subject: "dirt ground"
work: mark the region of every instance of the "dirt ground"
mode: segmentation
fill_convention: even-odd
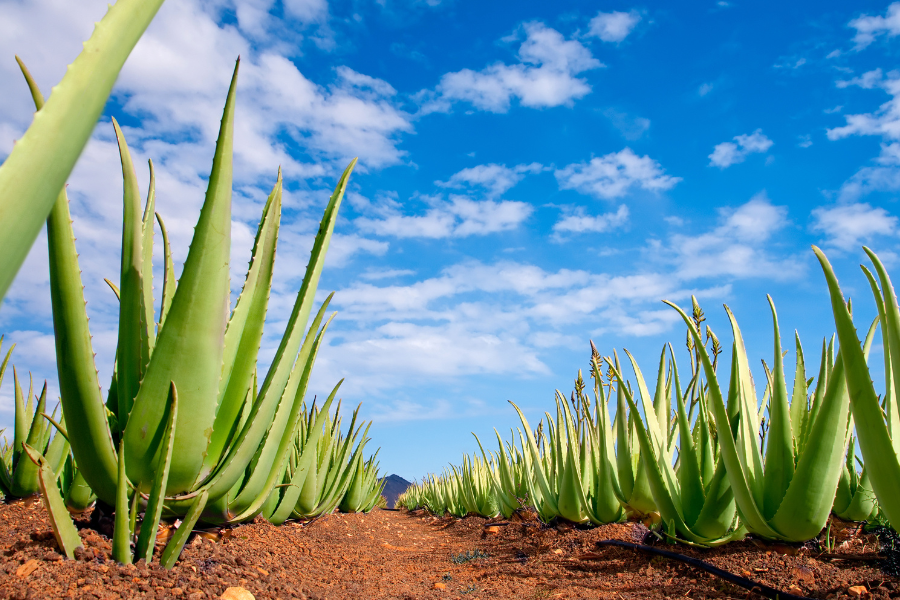
[[[482,518],[440,519],[424,514],[377,510],[370,514],[332,514],[307,522],[275,527],[261,520],[216,534],[194,535],[174,569],[166,572],[155,563],[121,566],[110,559],[110,539],[91,527],[106,531],[110,524],[102,519],[78,521],[85,546],[76,560],[66,560],[59,555],[40,501],[22,501],[0,506],[0,598],[221,598],[246,599],[228,588],[244,588],[256,598],[360,599],[595,598],[736,598],[761,597],[682,563],[621,548],[595,546],[598,539],[643,540],[647,529],[637,522],[581,530],[570,525],[547,527],[527,515],[494,524]],[[747,540],[710,551],[663,544],[658,547],[699,558],[729,571],[792,594],[816,598],[866,597],[877,598],[900,597],[900,579],[884,575],[877,566],[874,538],[849,525],[839,531],[836,552],[824,555],[815,547],[759,546]]]

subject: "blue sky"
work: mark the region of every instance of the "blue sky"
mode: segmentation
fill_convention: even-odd
[[[892,268],[898,264],[897,194],[900,189],[900,3],[871,2],[479,3],[460,0],[332,2],[325,0],[169,0],[126,63],[103,117],[68,186],[102,383],[109,380],[115,348],[116,305],[102,278],[117,279],[121,222],[121,180],[110,117],[121,121],[137,163],[155,160],[159,210],[168,223],[177,259],[183,261],[202,198],[233,60],[242,55],[236,127],[232,286],[239,291],[261,206],[281,164],[285,178],[285,209],[261,367],[273,355],[305,266],[315,229],[330,190],[350,157],[359,156],[320,289],[337,291],[333,305],[339,312],[319,360],[311,391],[322,396],[342,376],[344,405],[362,404],[384,471],[415,479],[476,448],[469,431],[486,437],[515,425],[512,399],[534,420],[552,407],[555,387],[568,393],[578,368],[586,368],[591,338],[604,354],[627,347],[651,373],[666,340],[683,349],[684,330],[662,298],[688,306],[696,293],[721,340],[731,343],[722,303],[735,310],[753,359],[773,360],[772,330],[766,292],[776,300],[790,370],[795,356],[789,333],[798,330],[813,371],[821,342],[834,329],[823,281],[809,244],[827,249],[862,328],[875,312],[858,265],[869,243]],[[103,0],[0,0],[0,159],[31,120],[30,100],[12,57],[18,52],[48,94],[106,9]],[[0,310],[0,330],[16,343],[15,364],[56,388],[44,242],[41,237]],[[11,423],[11,377],[0,390],[0,425]]]

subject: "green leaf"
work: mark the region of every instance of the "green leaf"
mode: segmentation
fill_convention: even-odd
[[[0,254],[0,301],[4,296],[62,190],[68,177],[94,129],[125,60],[162,4],[162,0],[123,0],[110,7],[105,17],[98,23],[83,50],[70,66],[45,106],[37,112],[32,123],[0,167],[0,239],[4,240]]]
[[[163,450],[160,454],[160,462],[156,468],[153,483],[149,495],[146,509],[136,547],[135,554],[136,560],[145,559],[148,563],[152,558],[153,550],[157,531],[162,512],[165,491],[172,458],[176,428],[178,405],[178,396],[175,384],[171,383],[168,400],[169,406],[163,445]]]
[[[63,500],[56,483],[56,476],[44,458],[34,449],[26,445],[24,450],[29,459],[39,467],[39,478],[43,502],[48,515],[54,536],[61,551],[69,558],[74,558],[75,549],[82,547],[81,539]]]

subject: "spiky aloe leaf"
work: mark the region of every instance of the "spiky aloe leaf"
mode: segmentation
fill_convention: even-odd
[[[795,465],[793,450],[794,446],[783,363],[780,331],[774,303],[771,297],[767,295],[772,314],[774,326],[774,359],[771,383],[772,389],[769,406],[769,425],[764,478],[763,515],[770,520],[778,510],[793,477]]]
[[[280,168],[277,181],[267,201],[258,229],[244,286],[226,330],[222,372],[223,376],[219,386],[219,403],[201,477],[205,477],[219,462],[228,443],[235,434],[237,421],[252,383],[262,336],[271,285],[281,210],[282,181]]]
[[[85,465],[83,472],[93,489],[110,503],[115,499],[116,457],[100,392],[86,311],[78,259],[66,192],[64,188],[59,194],[47,220],[50,273],[51,300],[53,315],[58,373],[63,410],[72,429],[79,432],[72,446],[72,452],[78,462]],[[24,64],[16,58],[32,94],[39,115],[43,109],[43,96]]]
[[[60,549],[69,558],[74,558],[75,549],[82,547],[81,539],[63,500],[56,482],[56,476],[52,471],[49,465],[40,453],[26,444],[23,449],[27,457],[39,467],[39,478],[43,502],[49,518],[54,536]]]
[[[149,356],[148,340],[143,316],[142,301],[144,293],[143,286],[143,261],[141,207],[141,197],[136,174],[127,144],[118,123],[113,119],[120,157],[124,182],[122,244],[119,289],[119,307],[117,357],[116,367],[118,408],[117,413],[119,426],[124,430],[135,398],[140,388],[144,367],[143,359]]]
[[[4,242],[0,255],[0,301],[4,297],[15,275],[23,262],[89,138],[103,110],[117,76],[129,54],[160,7],[163,0],[124,0],[110,7],[105,17],[98,23],[83,50],[70,66],[45,107],[37,112],[31,125],[0,167],[0,237]]]
[[[123,564],[132,564],[131,540],[133,531],[130,526],[129,503],[129,484],[126,472],[126,464],[124,439],[119,443],[118,467],[117,471],[118,477],[116,495],[114,529],[111,555],[113,559]],[[139,492],[135,490],[135,495]]]
[[[141,225],[141,292],[141,346],[142,354],[141,359],[142,373],[148,363],[155,343],[156,333],[156,322],[154,316],[153,277],[153,266],[152,262],[153,252],[155,201],[155,174],[152,160],[148,160],[149,172],[149,187]],[[147,352],[146,357],[142,352]]]
[[[148,486],[153,479],[153,467],[158,464],[167,408],[164,401],[171,381],[178,387],[181,406],[174,452],[167,488],[167,496],[191,491],[200,472],[215,416],[219,379],[221,375],[223,338],[229,301],[229,261],[230,257],[233,125],[238,62],[232,78],[222,120],[206,196],[179,284],[137,395],[124,432],[128,472],[133,480]]]
[[[160,462],[157,466],[152,486],[149,495],[147,505],[135,551],[136,560],[144,559],[148,562],[152,559],[153,547],[162,512],[165,490],[171,463],[175,437],[178,407],[178,398],[176,386],[172,382],[169,392],[169,410],[163,444],[163,450],[160,454]]]
[[[166,546],[160,558],[160,563],[164,568],[169,569],[173,567],[194,527],[201,515],[208,499],[208,493],[204,490],[194,499],[182,523],[176,530]]]
[[[174,266],[171,249],[166,228],[163,220],[159,213],[156,213],[156,218],[159,224],[164,248],[164,265],[163,286],[159,320],[158,325],[162,328],[176,290],[176,282],[174,274]]]

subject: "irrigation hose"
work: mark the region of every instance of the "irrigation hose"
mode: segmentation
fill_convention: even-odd
[[[681,554],[660,549],[650,546],[625,542],[617,540],[603,540],[596,542],[596,546],[616,546],[644,552],[679,561],[703,570],[736,585],[773,600],[813,600],[810,598],[787,593],[718,568],[704,561]]]

